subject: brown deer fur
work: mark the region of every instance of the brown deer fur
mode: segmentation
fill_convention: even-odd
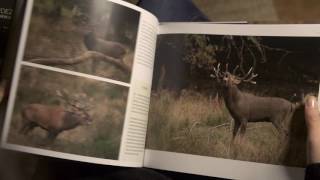
[[[302,105],[302,103],[293,103],[285,99],[276,97],[262,97],[241,91],[236,85],[242,82],[249,82],[255,84],[257,83],[251,80],[259,75],[252,73],[253,69],[252,68],[242,77],[235,75],[236,71],[239,66],[234,69],[232,74],[228,70],[228,65],[226,65],[226,72],[220,72],[220,64],[214,68],[215,75],[211,75],[214,77],[221,83],[223,79],[223,95],[226,106],[234,120],[233,137],[233,141],[240,134],[241,139],[245,133],[247,124],[249,122],[271,122],[282,136],[283,137],[288,136],[289,132],[288,126],[296,109]]]
[[[244,135],[246,128],[248,122],[271,122],[282,135],[288,135],[288,129],[287,125],[291,119],[295,111],[301,104],[299,103],[293,103],[289,101],[282,98],[272,97],[262,97],[256,96],[252,94],[243,92],[238,89],[237,85],[230,82],[227,82],[224,89],[224,98],[226,106],[234,120],[235,124],[233,130],[233,140],[240,133],[241,138]]]
[[[23,121],[23,125],[20,132],[26,134],[32,130],[36,127],[40,127],[48,132],[48,138],[54,140],[58,134],[65,130],[69,130],[75,128],[80,125],[84,124],[88,124],[92,121],[89,116],[86,112],[74,112],[66,111],[64,107],[58,106],[53,106],[38,104],[30,104],[23,108],[21,113]]]

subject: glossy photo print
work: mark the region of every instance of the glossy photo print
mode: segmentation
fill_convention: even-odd
[[[132,70],[140,18],[140,12],[131,9],[109,1],[103,0],[94,0],[90,1],[84,0],[67,1],[59,0],[49,0],[47,1],[35,0],[30,21],[23,61],[74,71],[91,75],[98,76],[128,83],[130,83],[130,79]]]
[[[22,66],[21,72],[9,128],[6,143],[54,151],[74,154],[92,157],[110,159],[118,159],[128,94],[129,89],[127,87],[87,78],[26,66]]]
[[[306,129],[304,121],[304,99],[309,95],[318,95],[320,65],[318,60],[319,54],[320,39],[316,37],[274,37],[217,35],[165,34],[159,36],[155,65],[150,109],[147,144],[148,149],[215,157],[279,165],[304,167],[306,163]]]

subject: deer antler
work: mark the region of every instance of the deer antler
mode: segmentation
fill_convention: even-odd
[[[252,81],[252,79],[258,76],[258,74],[253,73],[253,67],[251,67],[247,73],[242,77],[238,78],[242,81],[245,82],[249,82],[253,84],[256,84],[256,81]]]
[[[256,81],[253,81],[251,80],[259,75],[257,74],[252,73],[249,78],[248,78],[244,80],[241,81],[245,82],[249,82],[253,84],[256,84]]]
[[[79,94],[75,94],[74,97],[70,97],[67,90],[61,90],[63,91],[57,90],[56,93],[58,97],[62,98],[63,101],[70,107],[77,111],[88,111],[90,109],[90,105],[86,103],[87,101],[87,95],[85,93]]]
[[[217,67],[213,66],[214,75],[212,74],[211,73],[211,77],[216,78],[218,81],[225,76],[225,73],[223,72],[221,72],[220,65],[222,64],[218,63]]]
[[[259,75],[254,73],[253,72],[254,68],[252,67],[250,67],[249,71],[246,73],[241,77],[241,75],[237,75],[236,72],[240,67],[238,64],[232,71],[232,73],[229,72],[229,64],[226,64],[224,72],[221,72],[221,65],[219,62],[218,64],[215,68],[215,66],[213,66],[213,70],[215,75],[211,74],[211,77],[217,78],[218,82],[222,79],[226,77],[234,79],[234,82],[240,83],[241,81],[244,82],[248,82],[254,84],[256,84],[256,82],[252,80]]]
[[[237,70],[239,67],[239,65],[237,65],[233,70],[232,74],[235,75]]]
[[[226,70],[224,71],[227,71],[223,74],[228,73],[229,73],[228,66],[229,68],[229,64],[227,62],[226,66]]]

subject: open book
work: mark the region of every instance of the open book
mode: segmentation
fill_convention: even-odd
[[[154,16],[140,8],[125,2],[115,0],[67,1],[63,2],[34,0],[28,2],[21,36],[2,137],[2,147],[23,152],[93,163],[134,167],[145,167],[235,179],[303,179],[305,163],[305,128],[303,116],[303,98],[308,94],[317,94],[319,71],[320,25],[259,25],[187,23],[168,23],[160,24]]]

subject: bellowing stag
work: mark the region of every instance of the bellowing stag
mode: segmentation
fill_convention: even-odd
[[[246,82],[256,84],[256,82],[252,80],[259,75],[253,73],[253,69],[252,68],[246,73],[241,77],[240,75],[236,75],[236,70],[238,69],[238,65],[231,74],[228,70],[228,66],[227,64],[225,72],[221,72],[220,65],[219,63],[216,68],[214,66],[214,72],[215,74],[211,76],[215,78],[219,81],[223,83],[223,97],[227,108],[229,112],[234,120],[233,137],[233,142],[237,136],[240,135],[240,140],[245,135],[246,127],[248,122],[271,122],[278,131],[282,137],[288,136],[289,131],[287,125],[291,119],[295,111],[303,103],[293,103],[285,99],[276,97],[262,97],[241,91],[241,90],[236,86],[242,82]]]
[[[69,98],[64,94],[58,92],[58,96],[64,97],[64,100],[68,103],[71,108],[67,109],[66,107],[60,106],[47,105],[39,104],[29,104],[22,109],[21,114],[23,122],[22,128],[20,130],[21,133],[26,134],[31,131],[36,127],[39,127],[47,131],[47,136],[49,140],[54,140],[62,131],[73,129],[80,125],[88,125],[93,121],[88,113],[88,106],[85,107],[77,101],[72,103]]]

